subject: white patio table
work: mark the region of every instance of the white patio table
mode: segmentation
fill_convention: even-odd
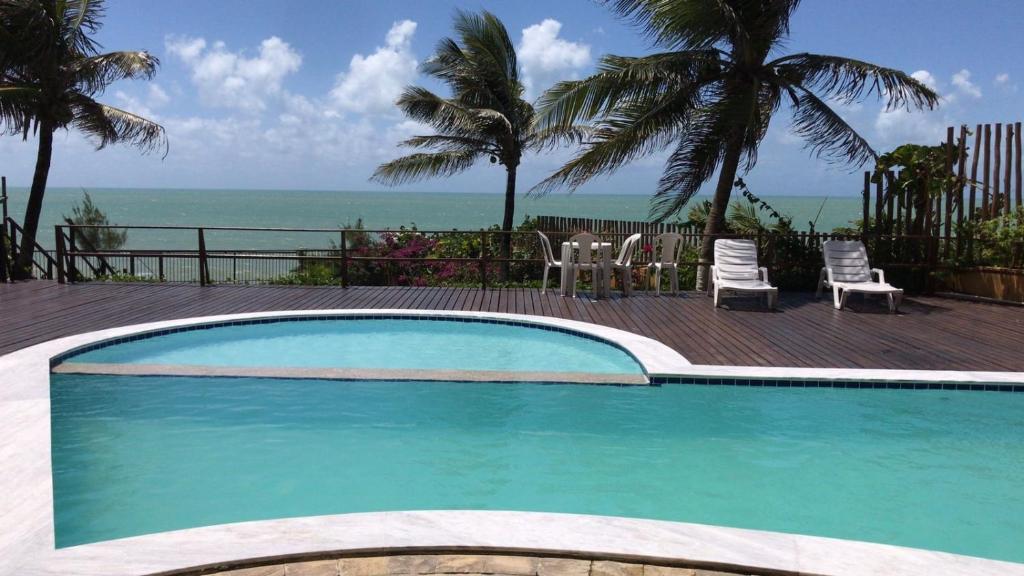
[[[592,244],[591,249],[598,252],[603,271],[604,280],[601,284],[600,289],[594,292],[600,297],[610,298],[610,283],[613,259],[611,242],[596,242]],[[572,261],[572,250],[578,248],[577,243],[563,242],[561,248],[561,272],[560,295],[565,296],[572,294],[572,287],[574,280],[574,273]]]

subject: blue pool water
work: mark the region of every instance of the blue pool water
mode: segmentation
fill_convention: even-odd
[[[1024,394],[970,392],[704,386],[620,387],[565,385],[324,381],[53,375],[52,385],[54,490],[57,546],[217,523],[307,515],[407,509],[502,509],[606,514],[715,524],[884,542],[1024,562]]]
[[[612,373],[617,374],[640,374],[643,370],[628,353],[613,345],[587,337],[533,327],[496,323],[403,319],[337,319],[333,320],[307,320],[225,326],[166,334],[97,349],[74,357],[75,362],[300,367],[439,369]]]

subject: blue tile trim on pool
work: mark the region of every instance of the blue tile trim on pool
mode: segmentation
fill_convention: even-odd
[[[1024,393],[1024,384],[1002,384],[959,382],[921,382],[899,381],[871,381],[820,379],[766,379],[744,378],[716,378],[653,376],[649,378],[651,385],[703,385],[767,387],[839,388],[860,389],[934,390],[1019,392]]]
[[[211,329],[220,327],[289,322],[317,321],[372,320],[407,320],[440,321],[468,323],[495,324],[524,327],[572,335],[611,346],[623,352],[637,364],[646,377],[647,371],[643,363],[625,347],[614,341],[573,329],[553,325],[506,319],[464,317],[460,316],[383,313],[377,314],[311,315],[231,320],[167,328],[105,340],[77,348],[52,357],[49,364],[51,369],[72,357],[110,346],[182,332]]]

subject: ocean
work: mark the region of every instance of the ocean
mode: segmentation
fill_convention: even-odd
[[[421,230],[476,230],[501,222],[504,197],[491,193],[385,192],[355,191],[257,190],[153,189],[88,188],[94,203],[107,214],[111,223],[125,225],[160,225],[301,228],[335,228],[361,220],[368,229],[393,229],[414,224]],[[572,194],[561,193],[539,198],[519,197],[515,216],[517,224],[527,215],[554,215],[626,220],[647,220],[650,198],[644,195]],[[791,216],[799,229],[807,229],[809,221],[816,221],[815,229],[823,232],[847,224],[860,215],[861,201],[855,197],[772,196],[763,198],[780,213]],[[309,234],[278,234],[243,232],[213,232],[206,234],[209,247],[221,249],[252,248],[256,249],[312,247],[324,245]],[[41,244],[50,248],[54,241],[53,229],[83,196],[83,188],[49,188],[46,195],[39,239]],[[168,248],[195,248],[195,232],[130,230],[127,247],[138,249]],[[12,187],[8,190],[10,215],[23,223],[28,188]]]

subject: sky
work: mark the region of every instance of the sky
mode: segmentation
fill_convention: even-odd
[[[171,147],[167,156],[141,155],[131,148],[111,147],[100,151],[76,132],[57,133],[50,186],[103,187],[347,190],[385,190],[368,179],[377,165],[403,154],[397,142],[430,129],[403,118],[392,103],[405,85],[418,84],[443,92],[443,88],[416,71],[439,40],[450,34],[454,10],[490,10],[503,20],[516,43],[529,97],[534,98],[557,80],[586,77],[604,54],[642,55],[655,49],[631,27],[594,0],[497,0],[486,2],[438,0],[310,0],[299,3],[276,0],[108,0],[106,18],[97,38],[106,50],[146,49],[162,61],[154,81],[121,82],[109,88],[100,100],[151,118],[165,126]],[[902,69],[938,90],[943,102],[934,112],[887,111],[876,98],[839,108],[840,113],[880,152],[906,142],[938,143],[949,125],[1021,120],[1024,71],[1019,23],[1024,21],[1024,1],[965,2],[961,0],[807,0],[796,11],[786,51],[842,55]],[[757,195],[854,195],[860,187],[855,167],[832,165],[812,157],[789,129],[789,115],[784,109],[775,118],[747,182]],[[603,193],[652,194],[667,153],[657,153],[583,186],[576,194]],[[446,179],[425,180],[393,189],[407,191],[503,192],[504,175],[502,167],[483,163],[464,174]],[[35,161],[35,139],[0,138],[0,171],[16,187],[29,185]],[[525,158],[518,177],[521,192],[543,179],[572,155],[569,149]]]

